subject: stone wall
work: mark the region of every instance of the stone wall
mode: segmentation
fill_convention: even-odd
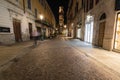
[[[102,0],[98,3],[100,4],[98,4],[91,10],[86,14],[88,14],[92,15],[94,18],[94,29],[93,40],[93,44],[96,45],[98,44],[98,36],[99,32],[98,34],[99,30],[99,26],[100,20],[99,22],[100,16],[104,13],[105,13],[107,17],[105,21],[106,21],[105,28],[104,38],[103,43],[103,48],[108,50],[112,50],[113,48],[114,33],[115,28],[114,24],[115,22],[115,18],[116,14],[114,8],[115,5],[113,0]]]
[[[15,43],[15,39],[13,34],[2,34],[1,32],[0,37],[0,43],[5,44],[11,44]]]

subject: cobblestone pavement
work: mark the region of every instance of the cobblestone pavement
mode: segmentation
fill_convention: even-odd
[[[115,75],[113,72],[108,69],[87,56],[83,53],[77,50],[73,47],[67,43],[66,45],[66,42],[68,42],[63,40],[65,39],[59,40],[60,39],[57,39],[48,41],[42,43],[37,47],[33,49],[30,53],[17,60],[11,65],[7,69],[3,69],[0,74],[0,80],[120,80],[119,76]]]

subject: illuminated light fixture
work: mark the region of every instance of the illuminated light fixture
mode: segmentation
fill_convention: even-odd
[[[87,16],[87,21],[90,21],[92,18],[92,16],[88,15]]]
[[[64,25],[64,29],[65,28],[68,26]]]
[[[90,19],[92,17],[89,15],[88,14],[87,19]]]
[[[42,15],[40,15],[40,19],[43,20],[44,16]]]
[[[75,24],[73,23],[70,25],[73,26]]]

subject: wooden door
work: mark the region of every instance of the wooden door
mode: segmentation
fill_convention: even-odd
[[[103,42],[105,29],[105,22],[101,22],[99,26],[99,32],[98,45],[99,47],[103,47]]]
[[[21,34],[21,25],[19,20],[14,19],[13,21],[13,25],[15,37],[15,41],[18,42],[22,41]]]
[[[30,39],[32,39],[32,23],[29,23],[29,29]]]

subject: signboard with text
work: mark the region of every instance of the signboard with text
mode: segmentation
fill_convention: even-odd
[[[4,27],[0,27],[0,32],[3,32],[10,33],[10,28]]]

